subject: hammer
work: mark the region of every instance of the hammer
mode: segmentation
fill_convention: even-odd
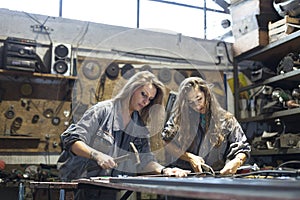
[[[129,153],[118,157],[114,158],[114,162],[118,163],[117,164],[130,159],[134,159],[136,161],[136,165],[140,164],[140,159],[139,154],[136,147],[135,147],[134,143],[130,142],[131,150],[132,148],[133,153]],[[88,168],[88,171],[91,171],[99,169],[99,168],[98,164],[97,166],[93,166]]]
[[[127,160],[131,159],[135,159],[137,165],[138,164],[140,163],[140,159],[139,154],[134,144],[135,143],[130,142],[130,145],[132,150],[134,154],[131,153],[130,155],[130,153],[114,158],[114,162],[119,163],[120,163]]]

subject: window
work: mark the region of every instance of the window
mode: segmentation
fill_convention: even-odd
[[[230,15],[223,12],[223,9],[213,0],[204,0],[200,1],[190,0],[140,0],[139,13],[139,21],[138,18],[138,0],[65,0],[29,0],[25,1],[19,0],[0,0],[2,8],[7,8],[11,10],[23,11],[29,13],[46,15],[56,17],[60,15],[60,2],[62,2],[61,16],[65,18],[73,19],[126,27],[134,28],[138,27],[144,29],[154,29],[157,31],[162,31],[172,33],[180,33],[187,36],[210,39],[220,39],[225,34],[231,32],[221,26],[221,21],[225,19],[230,19]],[[206,18],[204,10],[205,2],[207,7]]]

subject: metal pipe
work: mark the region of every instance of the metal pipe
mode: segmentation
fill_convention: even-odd
[[[64,0],[59,0],[59,17],[62,17],[62,4],[63,2],[62,1]]]
[[[137,0],[137,28],[139,28],[139,24],[140,12],[140,0]]]

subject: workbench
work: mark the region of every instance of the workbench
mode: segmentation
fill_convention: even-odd
[[[75,181],[80,185],[88,185],[97,186],[100,188],[106,188],[138,192],[153,193],[168,196],[173,196],[197,199],[218,199],[223,200],[228,199],[251,200],[296,200],[300,200],[300,180],[292,178],[270,179],[262,179],[234,178],[196,177],[177,178],[175,177],[149,177],[116,177],[106,178],[96,177],[88,179],[80,179]]]
[[[78,189],[90,189],[109,190],[115,192],[123,192],[119,199],[126,200],[134,192],[141,194],[142,193],[154,194],[163,197],[183,197],[187,199],[203,199],[224,200],[228,199],[249,200],[300,200],[300,178],[298,170],[263,170],[242,174],[238,174],[230,176],[212,175],[195,175],[181,178],[175,177],[171,177],[160,175],[150,175],[130,177],[131,176],[107,177],[95,177],[78,179],[71,182],[30,182],[30,188],[35,192],[42,189],[50,191],[60,191],[60,200],[67,199],[74,199],[74,192]]]

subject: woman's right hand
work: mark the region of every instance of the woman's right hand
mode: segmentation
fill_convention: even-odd
[[[118,165],[117,164],[112,157],[106,154],[96,151],[93,150],[91,153],[91,159],[95,160],[100,167],[104,169],[109,169],[114,168]]]
[[[79,156],[80,156],[91,159],[96,161],[99,166],[104,169],[108,169],[113,168],[117,166],[117,163],[115,163],[113,158],[110,156],[109,156],[90,147],[82,141],[79,140],[79,141],[74,142],[72,146],[71,147],[71,151],[75,154]]]
[[[193,169],[196,173],[198,172],[202,173],[203,171],[201,166],[203,166],[201,165],[205,163],[205,162],[203,158],[199,156],[197,156],[191,153],[190,152],[188,156],[189,158],[189,162],[191,165]]]

